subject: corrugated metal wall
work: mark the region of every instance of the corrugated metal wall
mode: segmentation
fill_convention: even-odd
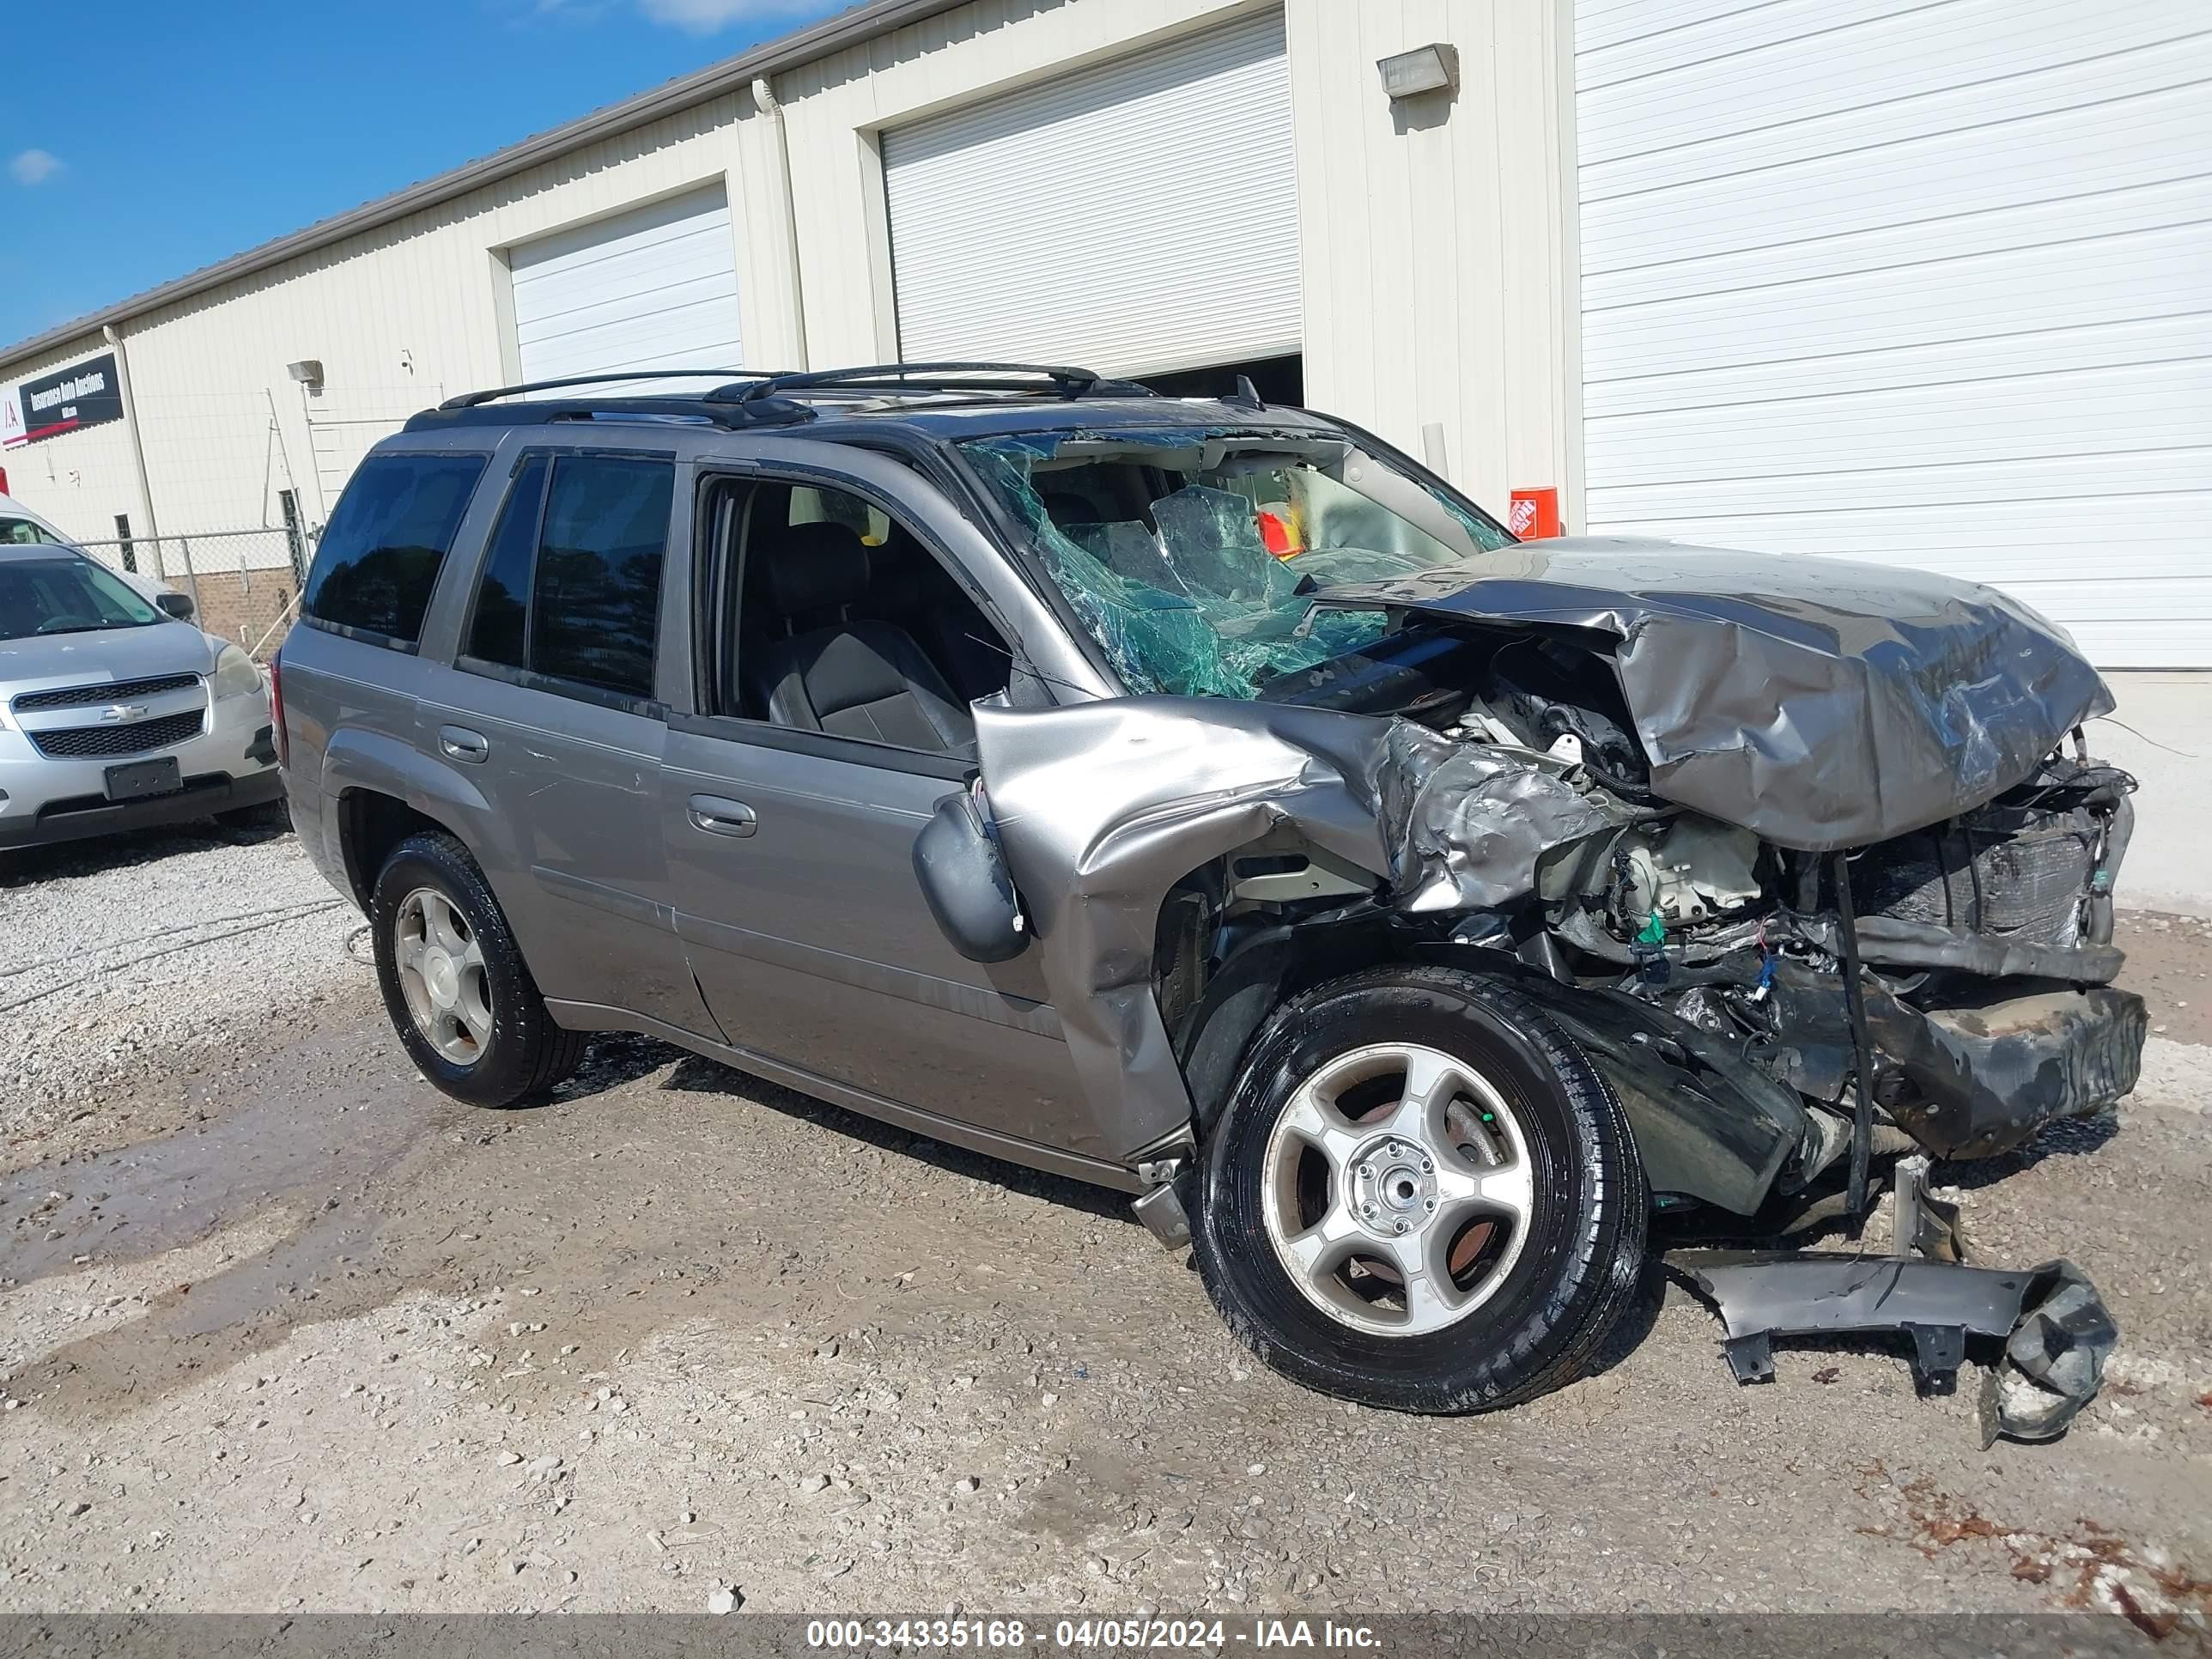
[[[1110,374],[1154,372],[1297,352],[1303,337],[1294,145],[1282,15],[1271,10],[884,132],[882,141],[901,357],[909,361],[963,357],[1087,364]]]
[[[1572,294],[1571,227],[1562,192],[1561,9],[1555,0],[1290,0],[1282,8],[1288,46],[1297,167],[1297,224],[1256,214],[1243,228],[1255,262],[1294,250],[1300,270],[1307,398],[1420,453],[1430,426],[1438,428],[1452,476],[1500,509],[1516,484],[1568,485],[1575,383],[1564,310]],[[897,350],[896,297],[879,135],[964,105],[1273,7],[1189,0],[1076,0],[1044,9],[988,0],[905,28],[778,78],[791,129],[792,165],[811,360],[818,364],[885,360]],[[1378,58],[1439,41],[1459,50],[1460,93],[1393,104],[1382,91]],[[1235,211],[1235,179],[1223,179],[1221,205]]]
[[[896,350],[895,292],[879,144],[882,131],[1226,22],[1280,11],[1288,41],[1297,180],[1295,214],[1272,206],[1243,227],[1255,266],[1272,258],[1299,269],[1308,398],[1418,451],[1433,424],[1456,477],[1498,506],[1510,484],[1567,482],[1566,423],[1573,394],[1559,304],[1574,274],[1561,255],[1556,0],[1292,0],[1279,8],[1248,0],[979,0],[777,77],[789,134],[789,206],[769,122],[748,91],[733,94],[128,324],[125,330],[156,506],[165,533],[278,522],[276,491],[294,487],[310,520],[320,520],[362,448],[412,410],[455,392],[512,379],[518,367],[503,249],[551,232],[718,181],[730,192],[743,337],[754,361],[821,366],[883,360]],[[117,512],[141,515],[119,423],[8,453],[4,464],[26,500],[77,534],[108,536]],[[1458,46],[1461,94],[1395,106],[1382,94],[1375,59],[1435,40]],[[325,391],[305,402],[284,366],[307,358],[323,363]],[[14,380],[104,349],[96,340],[44,362],[0,364]],[[785,233],[795,229],[804,297],[804,348]],[[1233,178],[1219,187],[1224,213],[1239,206]]]
[[[731,96],[585,149],[519,177],[131,322],[125,331],[156,510],[165,534],[280,522],[276,491],[295,487],[311,520],[322,519],[362,451],[411,413],[459,390],[502,383],[516,368],[502,251],[517,243],[741,173],[752,143],[750,96]],[[113,514],[128,512],[143,532],[123,426],[119,422],[7,452],[3,461],[15,493],[74,534],[112,537]],[[750,307],[756,288],[773,308],[783,286],[769,270],[753,282],[742,207],[732,189],[742,303]],[[787,312],[768,308],[743,319],[746,337],[782,343],[793,333]],[[106,349],[94,336],[83,349],[0,368],[14,380]],[[289,362],[312,359],[323,363],[325,391],[307,398],[285,372]]]
[[[2212,665],[2212,18],[2198,1],[1796,0],[1747,8],[1700,0],[1580,0],[1577,73],[1589,526],[1929,567],[2000,585],[2065,624],[2103,665]]]

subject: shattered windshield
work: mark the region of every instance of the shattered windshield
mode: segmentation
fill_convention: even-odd
[[[1373,644],[1389,624],[1378,611],[1312,611],[1311,596],[1332,584],[1389,579],[1475,558],[1512,540],[1506,532],[1398,467],[1339,438],[1314,434],[1179,429],[1012,435],[965,441],[961,449],[1011,514],[1027,527],[1049,574],[1131,690],[1255,699],[1274,678]]]

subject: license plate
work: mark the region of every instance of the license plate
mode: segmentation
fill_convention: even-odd
[[[173,792],[182,787],[179,763],[175,757],[155,760],[110,766],[105,770],[105,792],[108,800],[124,802]]]

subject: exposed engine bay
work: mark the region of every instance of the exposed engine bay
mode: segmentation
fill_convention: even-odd
[[[1814,1114],[1821,1138],[1796,1175],[1809,1182],[1842,1150],[1825,1119],[1850,1115],[1857,1057],[1844,990],[1844,928],[1861,965],[1875,1121],[1938,1158],[1980,1157],[2012,1149],[2051,1118],[2096,1112],[2133,1088],[2146,1022],[2139,999],[2109,988],[2122,960],[2112,941],[2112,887],[2132,825],[2132,777],[2087,757],[2078,732],[2020,781],[1975,809],[1872,845],[1833,854],[1793,848],[1660,798],[1608,663],[1587,647],[1524,635],[1490,649],[1462,697],[1431,708],[1422,732],[1399,731],[1385,815],[1403,825],[1396,855],[1402,907],[1412,915],[1451,915],[1454,940],[1506,949],[1562,985],[1621,993],[1726,1043],[1739,1062],[1790,1088]],[[1509,896],[1480,854],[1510,821],[1530,830],[1532,882]]]
[[[2136,1085],[2147,1020],[2142,1000],[2115,988],[2112,891],[2131,829],[2133,779],[2088,755],[2081,726],[2112,708],[2109,691],[2059,631],[2000,593],[1922,572],[1628,541],[1515,543],[1348,444],[1167,434],[1088,445],[1007,441],[991,456],[996,487],[1125,679],[1154,694],[1035,711],[978,705],[980,783],[962,807],[972,859],[991,866],[973,950],[932,893],[947,933],[981,961],[1036,939],[1079,1070],[1119,1155],[1172,1174],[1225,1093],[1245,1037],[1301,975],[1378,952],[1435,952],[1514,978],[1583,1048],[1622,1098],[1658,1208],[1720,1212],[1768,1239],[1869,1206],[1878,1158],[1973,1158],[2015,1148],[2050,1121],[2104,1110]],[[1770,1274],[1730,1338],[1812,1328]],[[1936,1274],[1917,1322],[1968,1333],[1988,1312],[1939,1317],[1945,1294],[1982,1291]],[[916,852],[926,887],[966,857],[951,830]],[[1955,1262],[1956,1237],[1917,1225],[1899,1255]],[[2095,1376],[2111,1332],[2097,1305],[2075,1322]],[[2053,1263],[2047,1280],[2095,1304],[2076,1271]]]

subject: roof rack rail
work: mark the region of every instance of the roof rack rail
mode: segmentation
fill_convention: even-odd
[[[1028,389],[1009,381],[1016,376],[1042,382],[1054,394],[1069,400],[1084,397],[1148,397],[1158,395],[1137,382],[1110,380],[1089,368],[976,361],[953,361],[889,364],[830,370],[769,374],[747,385],[732,385],[706,393],[706,401],[750,403],[811,390],[1018,392]]]
[[[437,406],[444,411],[471,408],[525,393],[580,386],[675,379],[711,379],[726,383],[717,390],[732,392],[742,391],[762,377],[788,376],[786,371],[751,371],[720,368],[692,369],[657,368],[579,375],[528,382],[473,392],[452,398]]]

